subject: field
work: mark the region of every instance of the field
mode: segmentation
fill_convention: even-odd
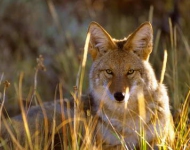
[[[87,62],[84,62],[84,45],[88,26],[91,21],[98,21],[114,38],[122,38],[126,36],[143,22],[148,20],[152,23],[154,31],[154,48],[150,57],[150,61],[156,73],[158,81],[162,81],[166,84],[170,98],[170,103],[175,125],[176,135],[176,143],[173,149],[190,149],[190,43],[190,20],[188,15],[190,3],[188,0],[179,1],[181,0],[167,0],[166,3],[160,0],[159,3],[155,2],[147,1],[143,4],[140,0],[115,2],[101,1],[102,0],[92,1],[88,0],[84,1],[67,1],[53,0],[42,1],[32,0],[34,1],[20,0],[16,1],[12,0],[0,1],[0,47],[1,53],[0,58],[1,62],[0,67],[0,95],[1,105],[0,110],[1,122],[4,116],[8,118],[24,112],[24,109],[27,109],[44,101],[50,101],[64,97],[69,97],[77,92],[86,93],[88,90],[88,74],[92,61],[90,57],[87,57]],[[77,135],[71,138],[69,149],[79,149],[79,144],[83,150],[93,148],[87,137],[93,137],[90,134],[83,138],[87,141],[85,145],[81,145],[76,142]],[[30,142],[31,137],[28,137],[26,147],[32,149],[37,149]],[[18,142],[14,142],[17,149],[25,149]],[[48,139],[49,145],[43,149],[47,149],[50,144],[54,137],[53,136]],[[85,70],[80,64],[85,63]],[[88,128],[85,123],[85,128],[88,132]]]

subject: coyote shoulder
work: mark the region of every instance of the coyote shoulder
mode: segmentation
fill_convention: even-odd
[[[83,118],[88,118],[86,112],[90,111],[92,118],[96,118],[95,125],[93,132],[93,140],[95,146],[101,143],[101,149],[139,149],[142,145],[142,139],[146,142],[149,148],[162,145],[164,143],[169,146],[174,141],[174,134],[173,123],[169,107],[169,99],[165,86],[157,81],[153,70],[149,62],[149,57],[152,51],[153,43],[153,31],[150,23],[146,22],[141,25],[131,34],[127,37],[121,40],[117,40],[113,38],[96,22],[92,22],[89,27],[88,32],[90,35],[89,48],[89,52],[92,57],[93,63],[89,75],[89,95],[81,97],[79,112],[84,112]],[[35,134],[37,129],[43,129],[48,123],[48,132],[53,126],[59,126],[64,124],[65,120],[76,117],[74,112],[74,101],[70,100],[64,101],[59,101],[44,103],[43,106],[36,106],[31,108],[27,113],[28,127],[31,134]],[[26,129],[21,115],[12,118],[10,123],[4,128],[2,130],[2,137],[8,138],[9,134],[6,129],[8,127],[14,128],[14,134],[21,135],[14,137],[22,142],[25,140],[23,135],[27,135]],[[64,137],[64,130],[60,130],[62,136]],[[70,127],[72,128],[73,123]]]

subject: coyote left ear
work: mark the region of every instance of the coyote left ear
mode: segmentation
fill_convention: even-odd
[[[153,32],[151,24],[148,22],[144,22],[140,27],[136,29],[134,33],[131,34],[127,40],[126,45],[125,43],[124,48],[127,50],[131,50],[142,59],[144,60],[148,60],[149,58],[150,53],[152,52],[153,40]]]
[[[94,22],[92,22],[89,26],[88,33],[90,33],[90,39],[89,48],[89,52],[91,55],[94,61],[97,57],[99,57],[103,55],[108,51],[114,48],[115,47],[116,47],[114,42],[113,41],[111,37],[98,23]]]

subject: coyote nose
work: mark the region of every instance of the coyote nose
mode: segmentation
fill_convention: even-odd
[[[114,92],[114,96],[116,100],[120,102],[124,100],[125,97],[123,93],[121,92],[116,92],[115,94]]]

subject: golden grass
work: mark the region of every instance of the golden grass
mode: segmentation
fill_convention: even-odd
[[[45,122],[45,131],[44,140],[47,144],[45,146],[38,141],[43,141],[40,137],[36,136],[35,143],[32,143],[32,139],[35,137],[32,137],[28,127],[29,125],[27,121],[27,113],[22,102],[22,86],[23,74],[21,74],[20,77],[18,90],[19,94],[19,102],[24,123],[24,129],[26,133],[27,137],[25,142],[25,146],[22,146],[17,139],[7,123],[3,116],[3,123],[7,129],[7,131],[10,136],[13,143],[13,147],[16,147],[16,149],[25,149],[27,148],[32,150],[35,149],[42,149],[46,150],[50,148],[50,149],[54,150],[54,139],[55,134],[61,130],[65,133],[67,133],[66,125],[69,125],[69,131],[72,135],[70,141],[67,140],[67,134],[62,134],[59,136],[63,136],[62,146],[61,147],[65,149],[71,149],[75,150],[82,149],[101,149],[101,142],[95,147],[92,142],[93,141],[95,125],[97,121],[95,118],[92,118],[88,121],[83,118],[77,107],[77,103],[75,104],[76,106],[75,118],[70,117],[69,119],[65,120],[64,113],[62,113],[62,117],[63,121],[59,126],[55,126],[57,121],[54,119],[52,120],[53,124],[51,131],[52,133],[50,137],[48,137],[48,122],[44,116]],[[190,131],[189,127],[187,123],[188,119],[188,114],[190,94],[190,90],[188,94],[187,94],[185,102],[181,110],[182,111],[180,117],[179,122],[176,128],[176,143],[173,149],[187,149],[189,143],[188,143],[190,139],[189,134],[190,136]],[[140,134],[142,138],[141,145],[141,149],[145,150],[147,147],[147,143],[144,139],[144,134],[143,129]],[[160,82],[163,81],[166,63],[167,58],[165,53],[165,58],[163,62],[162,74],[161,77]],[[124,149],[127,149],[125,143],[120,135],[115,131],[116,136],[120,139]],[[38,96],[37,101],[39,102],[40,106],[44,112],[45,117],[48,113],[43,108],[43,104]],[[60,102],[63,102],[63,96],[61,90],[62,85],[60,84],[58,88],[60,92]],[[85,130],[86,135],[82,135],[81,128]],[[79,97],[75,96],[75,102],[80,101]],[[13,149],[8,147],[5,143],[4,147],[7,149]],[[72,127],[71,122],[73,122],[75,127]],[[36,122],[36,128],[38,128],[38,124]],[[166,145],[164,149],[167,149],[167,145]],[[80,89],[82,91],[82,85]],[[2,138],[0,142],[3,142]],[[6,90],[3,94],[5,95]],[[53,110],[56,111],[56,108]]]
[[[23,98],[22,93],[23,90],[22,87],[24,75],[23,73],[20,74],[19,85],[17,88],[18,94],[18,99],[24,124],[24,129],[27,136],[24,146],[20,143],[13,132],[8,124],[11,118],[6,119],[2,114],[2,110],[4,106],[6,92],[7,86],[4,87],[3,96],[3,100],[1,104],[0,110],[0,114],[1,118],[0,127],[2,124],[5,126],[13,144],[12,146],[7,145],[5,139],[0,139],[1,145],[5,150],[14,149],[22,150],[27,149],[33,150],[38,149],[42,149],[46,150],[49,149],[54,150],[54,143],[55,135],[61,131],[60,137],[62,137],[61,147],[62,149],[83,150],[90,149],[97,150],[101,149],[101,140],[95,147],[93,142],[95,126],[97,122],[96,115],[93,119],[90,113],[87,121],[83,116],[78,107],[80,102],[80,98],[82,94],[83,83],[84,79],[86,63],[87,59],[87,52],[90,35],[88,35],[85,44],[83,58],[82,63],[76,81],[76,86],[75,90],[72,94],[74,98],[75,106],[75,116],[73,119],[70,114],[69,119],[65,119],[64,112],[64,107],[70,108],[69,104],[65,107],[63,102],[64,98],[62,91],[62,83],[60,83],[55,92],[59,91],[59,97],[61,105],[62,123],[56,126],[56,122],[55,117],[52,121],[52,125],[51,130],[49,127],[46,110],[45,110],[41,99],[37,92],[37,86],[39,86],[37,81],[38,72],[40,63],[38,62],[35,73],[34,78],[34,87],[32,96],[31,101],[34,99],[36,103],[38,103],[42,109],[44,117],[44,137],[39,137],[37,131],[33,138],[28,127],[29,125],[27,119],[27,110],[25,110],[22,99]],[[177,27],[173,27],[170,20],[169,22],[170,26],[170,36],[171,48],[173,51],[172,61],[168,60],[168,56],[169,50],[164,50],[164,58],[162,62],[162,68],[160,80],[161,84],[164,80],[165,72],[167,67],[167,63],[171,63],[173,67],[172,76],[173,87],[174,89],[173,94],[175,98],[174,103],[174,109],[178,108],[179,102],[179,96],[181,91],[178,86],[178,67],[177,44]],[[174,150],[185,150],[190,148],[190,127],[188,123],[189,119],[188,117],[190,101],[190,88],[188,87],[189,91],[182,106],[180,110],[181,110],[179,117],[175,123],[176,127],[175,129],[176,133],[175,145],[173,147]],[[56,13],[52,3],[48,0],[48,6],[56,24],[59,29],[59,21]],[[141,149],[145,150],[147,147],[147,143],[144,139],[144,132],[143,127],[139,135],[142,137],[141,142]],[[155,42],[154,50],[157,52],[160,38],[160,31],[158,31]],[[189,47],[187,40],[181,32],[181,34],[187,53],[190,54]],[[120,135],[115,131],[116,136],[120,139],[123,146],[123,149],[127,149],[126,145],[124,141]],[[149,17],[149,19],[152,23],[153,11],[153,7],[151,7]],[[40,128],[37,121],[36,123],[36,129]],[[146,117],[144,114],[144,110],[139,110],[142,112],[142,116]],[[83,135],[81,130],[85,130],[86,135]],[[162,147],[167,150],[167,144]],[[51,136],[49,136],[49,129],[52,132]],[[55,94],[55,100],[58,95]],[[56,112],[56,108],[54,108],[54,112]],[[71,134],[71,138],[69,137],[69,133]],[[33,143],[33,139],[35,142]]]

